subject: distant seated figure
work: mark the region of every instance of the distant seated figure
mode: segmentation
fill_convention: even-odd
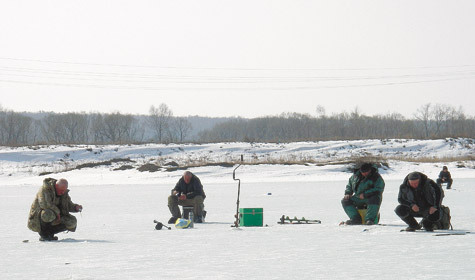
[[[380,206],[382,202],[382,194],[384,190],[385,183],[378,171],[376,167],[369,163],[364,163],[350,178],[345,190],[344,198],[341,201],[344,210],[350,219],[344,223],[348,225],[362,225],[362,219],[358,211],[358,207],[367,206],[366,216],[364,217],[366,225],[373,225],[377,222]]]
[[[55,234],[66,230],[74,232],[76,229],[77,219],[69,213],[82,211],[83,206],[73,203],[68,193],[68,181],[64,179],[57,180],[52,178],[45,178],[42,186],[38,192],[30,210],[28,224],[28,228],[33,231],[39,233],[40,237],[40,241],[50,241],[59,239],[55,236]]]
[[[441,219],[441,212],[440,210],[442,202],[444,196],[442,188],[424,174],[419,172],[412,172],[406,176],[403,182],[400,186],[398,197],[398,201],[400,205],[396,207],[395,212],[408,226],[405,230],[410,231],[414,231],[421,228],[421,227],[414,217],[422,217],[422,226],[428,231],[433,231],[433,225]]]
[[[199,223],[203,223],[203,211],[204,205],[203,203],[206,196],[199,178],[190,171],[186,171],[177,183],[171,194],[168,198],[168,206],[172,216],[167,223],[171,224],[175,223],[176,220],[181,217],[181,213],[178,206],[193,206],[194,222]]]
[[[439,186],[441,186],[442,183],[447,183],[447,189],[451,189],[451,186],[453,182],[450,172],[448,170],[447,166],[443,166],[443,168],[439,175],[438,179],[436,181]]]

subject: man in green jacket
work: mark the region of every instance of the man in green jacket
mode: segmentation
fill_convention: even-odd
[[[344,210],[350,219],[344,223],[348,225],[362,225],[362,219],[358,212],[358,208],[362,208],[367,205],[366,215],[364,216],[365,224],[372,225],[378,222],[378,216],[385,184],[381,176],[378,172],[376,167],[369,163],[364,163],[350,178],[346,188],[344,197],[341,201]]]
[[[39,233],[40,237],[40,241],[49,241],[58,239],[55,234],[66,230],[74,232],[76,229],[77,221],[75,217],[70,214],[70,212],[78,212],[82,211],[82,206],[78,204],[73,203],[68,193],[68,181],[64,179],[57,180],[52,178],[46,178],[43,182],[42,186],[38,192],[30,210],[28,224],[28,228],[33,231]]]

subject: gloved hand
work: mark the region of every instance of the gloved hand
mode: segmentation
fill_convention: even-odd
[[[82,212],[82,208],[83,209],[82,205],[76,205],[76,211],[78,212]]]

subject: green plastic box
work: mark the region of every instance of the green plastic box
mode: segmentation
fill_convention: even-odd
[[[240,219],[239,222],[239,226],[250,227],[254,226],[257,227],[262,227],[263,225],[263,208],[240,208],[239,211],[239,215]]]

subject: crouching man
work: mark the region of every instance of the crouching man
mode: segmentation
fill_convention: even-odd
[[[365,225],[373,225],[377,222],[380,206],[382,202],[382,194],[384,190],[385,183],[378,171],[376,167],[369,163],[364,163],[350,178],[345,190],[345,194],[341,202],[344,210],[350,219],[345,222],[346,225],[362,225],[362,219],[357,209],[366,205],[367,209],[365,220]]]
[[[40,237],[40,241],[50,241],[59,239],[54,234],[65,231],[70,231],[74,232],[76,229],[77,219],[69,213],[82,211],[82,206],[78,204],[73,203],[68,193],[68,181],[64,179],[57,180],[52,178],[46,178],[43,182],[42,186],[38,192],[30,210],[28,224],[28,228],[33,231],[39,233]]]
[[[433,225],[440,220],[441,215],[440,208],[444,195],[442,189],[432,180],[428,178],[425,174],[418,172],[412,172],[404,179],[403,183],[400,187],[398,198],[400,205],[396,207],[395,212],[408,226],[405,230],[410,231],[414,231],[421,228],[421,227],[414,217],[422,217],[422,226],[428,231],[433,231]]]
[[[203,187],[198,177],[189,171],[186,171],[182,177],[180,178],[168,199],[168,206],[172,216],[167,223],[171,224],[175,223],[177,219],[181,217],[180,209],[179,209],[178,205],[185,206],[193,206],[194,208],[193,212],[194,216],[194,222],[199,223],[203,223],[203,213],[205,194],[203,190]]]

